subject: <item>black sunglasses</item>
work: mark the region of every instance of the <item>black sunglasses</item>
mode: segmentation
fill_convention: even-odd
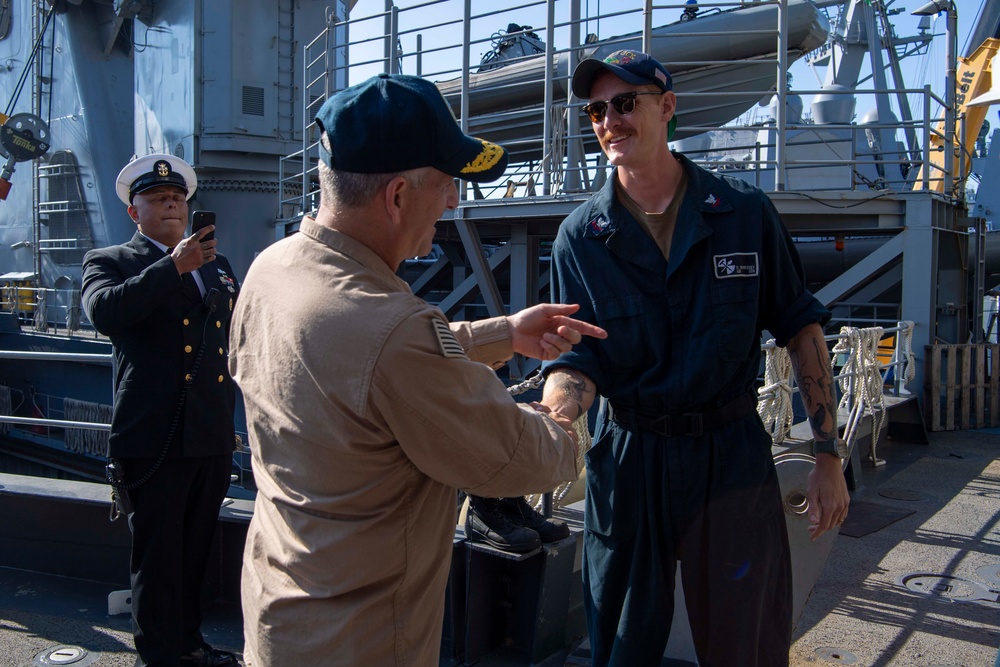
[[[630,115],[635,109],[637,95],[662,95],[662,92],[645,92],[633,91],[617,95],[607,101],[600,100],[591,102],[581,108],[588,116],[592,123],[600,123],[605,119],[609,102],[613,106],[617,113],[621,115]]]

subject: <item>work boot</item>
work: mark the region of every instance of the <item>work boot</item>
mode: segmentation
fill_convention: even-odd
[[[470,495],[465,527],[466,536],[471,542],[485,543],[502,550],[518,553],[524,553],[540,548],[541,542],[538,534],[532,529],[516,525],[509,520],[500,509],[500,499],[484,498]]]
[[[217,649],[205,644],[204,646],[180,658],[180,663],[182,667],[215,667],[240,666],[235,654],[228,651]]]
[[[523,497],[518,496],[500,499],[500,510],[513,524],[531,529],[537,533],[544,544],[567,538],[570,533],[568,525],[560,519],[547,518],[531,507]]]

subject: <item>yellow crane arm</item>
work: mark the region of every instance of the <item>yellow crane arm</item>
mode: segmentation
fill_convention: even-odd
[[[981,106],[968,106],[968,102],[991,89],[991,60],[1000,50],[1000,39],[988,38],[968,58],[958,57],[959,65],[956,72],[956,117],[965,115],[964,137],[960,135],[962,128],[956,123],[954,142],[957,149],[953,158],[952,172],[960,181],[965,179],[971,167],[971,156],[974,150],[974,145],[986,116],[989,107]],[[922,189],[924,169],[928,169],[928,191],[944,192],[944,122],[940,120],[930,138],[930,154],[929,165],[921,165],[913,189]],[[960,151],[966,154],[964,173],[959,173]]]

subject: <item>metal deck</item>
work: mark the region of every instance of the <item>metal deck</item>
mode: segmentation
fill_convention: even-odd
[[[862,467],[860,488],[854,492],[850,522],[833,544],[831,554],[794,630],[791,667],[848,664],[888,667],[930,667],[938,665],[992,665],[1000,642],[1000,519],[1000,433],[987,431],[931,433],[929,445],[897,437],[880,445],[886,467]],[[56,576],[13,566],[5,559],[0,566],[0,664],[27,667],[44,651],[67,645],[85,648],[91,660],[64,664],[130,667],[134,661],[128,616],[108,616],[108,594],[121,588],[119,575],[110,583],[70,576]],[[210,642],[238,652],[243,646],[239,605],[217,602],[207,605],[204,629]],[[545,661],[534,661],[509,647],[479,658],[477,667],[588,666],[587,649],[575,645]],[[14,487],[9,476],[0,480],[0,516],[8,517],[0,525],[0,555],[10,554],[13,525],[21,510],[12,506]],[[37,545],[36,554],[51,549],[53,561],[65,566],[80,555],[59,554],[52,545]],[[88,558],[101,560],[99,551]]]

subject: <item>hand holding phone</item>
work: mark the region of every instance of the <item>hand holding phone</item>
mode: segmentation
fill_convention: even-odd
[[[192,230],[193,234],[198,232],[206,226],[216,224],[216,214],[212,211],[204,211],[200,210],[193,213]],[[214,230],[201,238],[201,241],[210,241],[215,238]]]

